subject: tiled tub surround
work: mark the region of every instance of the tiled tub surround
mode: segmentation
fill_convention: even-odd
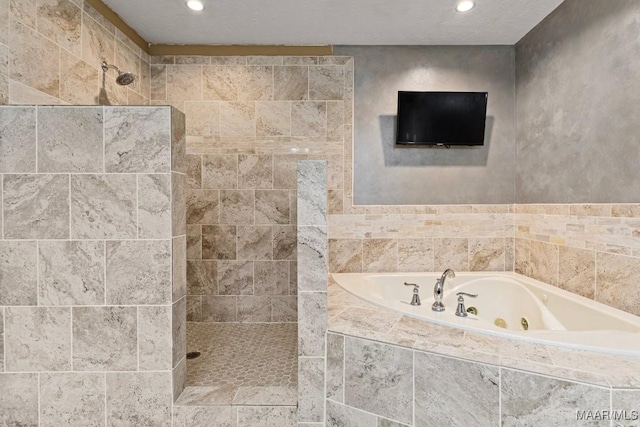
[[[0,104],[38,104],[42,105],[63,104],[90,105],[145,105],[149,103],[150,91],[150,75],[149,56],[84,0],[54,0],[28,1],[0,0]],[[116,71],[110,70],[104,79],[100,64],[104,60],[136,75],[136,81],[125,87],[115,84]]]
[[[453,426],[544,425],[585,425],[576,421],[576,410],[615,410],[638,411],[640,388],[640,360],[636,358],[558,348],[489,336],[441,326],[407,317],[369,304],[345,292],[335,284],[329,287],[329,322],[327,340],[326,403],[327,426],[378,426],[383,425],[418,426],[449,425]],[[593,422],[593,425],[609,426],[611,421]]]
[[[2,239],[0,243],[0,307],[2,323],[0,378],[0,424],[28,426],[93,425],[143,425],[170,426],[173,391],[180,392],[180,360],[184,361],[185,343],[186,237],[184,219],[184,115],[168,107],[13,107],[0,107],[0,169],[2,181]]]
[[[640,204],[597,204],[593,205],[515,205],[515,271],[520,273],[636,315],[640,315],[640,235]]]

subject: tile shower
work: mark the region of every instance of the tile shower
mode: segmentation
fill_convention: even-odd
[[[173,398],[183,388],[186,329],[186,243],[184,154],[184,115],[169,107],[0,107],[0,134],[12,142],[1,146],[0,167],[2,174],[2,239],[0,243],[0,301],[4,335],[0,344],[4,355],[0,383],[0,422],[7,425],[75,425],[79,423],[121,425],[170,425]]]

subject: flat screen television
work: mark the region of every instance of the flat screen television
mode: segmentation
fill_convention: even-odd
[[[488,92],[420,92],[398,91],[397,136],[396,141],[397,145],[466,145],[471,146],[484,145],[485,124]]]

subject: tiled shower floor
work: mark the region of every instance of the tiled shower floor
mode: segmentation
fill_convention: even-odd
[[[187,386],[281,387],[297,387],[297,323],[263,323],[259,324],[217,323],[201,323],[189,322],[187,326],[187,352],[197,351],[201,353],[200,357],[187,361]]]

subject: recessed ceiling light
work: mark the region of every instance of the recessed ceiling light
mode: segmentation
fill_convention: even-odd
[[[187,6],[191,9],[195,11],[201,11],[204,9],[204,5],[202,1],[198,0],[188,0],[187,2]]]
[[[464,0],[459,2],[458,2],[456,6],[456,11],[461,12],[465,12],[469,11],[474,8],[475,4],[475,2],[471,0]]]

